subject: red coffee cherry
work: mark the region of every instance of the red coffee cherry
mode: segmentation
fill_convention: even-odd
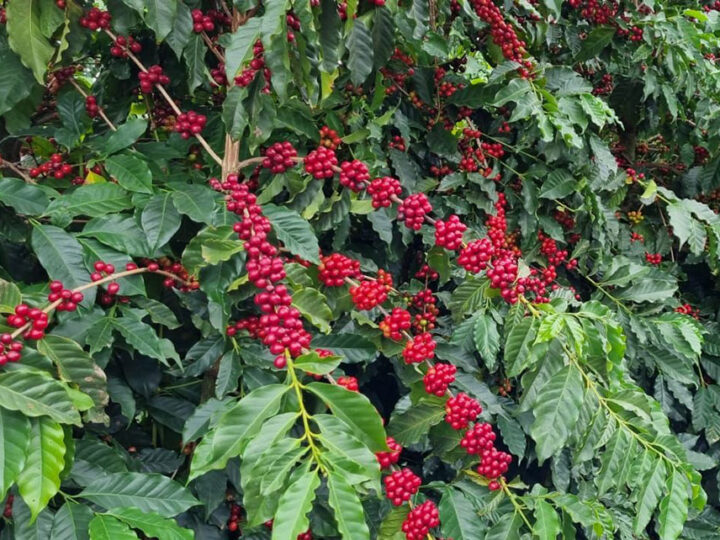
[[[493,448],[496,437],[492,427],[489,423],[475,423],[465,434],[460,442],[461,447],[465,449],[468,454],[480,455],[484,451]]]
[[[441,397],[445,395],[450,384],[454,382],[457,369],[455,365],[444,363],[437,363],[429,368],[423,379],[426,392]]]
[[[183,139],[188,139],[192,136],[200,134],[206,125],[207,119],[204,115],[199,114],[193,111],[188,111],[187,113],[183,113],[178,116],[174,127],[174,131],[178,132]]]
[[[164,74],[163,68],[159,65],[154,65],[149,67],[147,72],[140,72],[138,76],[140,83],[140,88],[143,93],[151,93],[156,84],[162,85],[166,85],[170,83],[170,80],[168,76]]]
[[[110,13],[106,11],[102,11],[96,7],[92,7],[84,16],[79,19],[79,24],[84,27],[92,31],[100,29],[108,29],[110,25],[111,17]]]
[[[434,351],[436,347],[436,344],[431,334],[426,332],[415,337],[407,342],[402,353],[404,359],[407,364],[418,363],[434,358]]]
[[[411,323],[411,315],[408,311],[398,307],[397,307],[378,324],[385,337],[399,342],[402,338],[403,331],[409,330]]]
[[[313,535],[309,528],[308,530],[303,533],[302,533],[297,536],[297,540],[313,540]]]
[[[359,387],[357,378],[352,376],[340,376],[337,380],[337,384],[351,391],[357,392],[359,391]]]
[[[458,263],[469,272],[474,273],[478,273],[487,268],[488,263],[495,253],[495,249],[489,238],[482,238],[470,242],[460,253],[458,257]]]
[[[500,451],[493,447],[481,452],[481,462],[476,471],[481,475],[491,479],[495,479],[499,477],[507,471],[508,467],[512,460],[512,456],[510,454]]]
[[[366,189],[372,198],[372,206],[376,209],[383,207],[389,207],[391,204],[391,198],[398,196],[403,192],[399,180],[391,177],[381,177],[373,180]]]
[[[317,179],[323,179],[332,178],[335,173],[333,168],[337,166],[338,161],[334,151],[325,147],[321,146],[308,154],[304,159],[304,163],[305,171]]]
[[[461,392],[447,401],[445,406],[446,412],[445,421],[450,424],[453,429],[462,429],[466,427],[470,421],[475,421],[478,415],[482,412],[482,408],[478,402],[466,394]]]
[[[376,457],[380,465],[381,469],[386,469],[398,462],[402,451],[402,446],[395,441],[393,437],[388,437],[385,439],[390,450],[376,453]]]
[[[648,252],[645,253],[645,258],[647,262],[653,265],[660,265],[662,262],[662,255],[658,253],[654,254],[652,254]]]
[[[406,536],[406,540],[425,540],[430,530],[440,524],[439,516],[439,512],[434,502],[430,500],[428,500],[412,509],[409,513],[402,525],[402,530]]]
[[[407,197],[398,207],[398,220],[404,222],[406,227],[417,231],[420,230],[424,222],[425,215],[432,211],[432,207],[427,197],[424,193],[415,193]]]
[[[272,173],[277,174],[281,173],[293,167],[296,163],[294,159],[297,155],[297,152],[290,142],[281,142],[275,143],[266,149],[264,158],[262,164],[263,167],[269,169]]]
[[[422,482],[421,478],[416,475],[408,468],[404,468],[394,472],[384,478],[385,489],[387,497],[394,506],[399,506],[410,499],[418,490]]]
[[[120,58],[127,58],[129,51],[136,54],[142,51],[142,46],[131,36],[123,37],[125,36],[118,36],[110,50],[111,55]]]
[[[360,192],[366,188],[370,178],[368,167],[362,162],[358,160],[355,160],[351,162],[343,162],[341,165],[340,184],[355,192]]]
[[[361,275],[360,266],[360,262],[338,253],[334,253],[330,255],[321,257],[321,262],[318,268],[319,272],[318,277],[322,283],[329,287],[338,287],[344,285],[346,277],[357,278]]]
[[[353,302],[359,310],[370,310],[384,302],[387,298],[389,289],[392,288],[392,277],[381,269],[378,272],[378,276],[376,280],[367,280],[361,281],[359,285],[350,287],[349,291]]]
[[[460,248],[462,244],[463,234],[467,227],[460,219],[457,215],[453,214],[448,217],[447,221],[439,220],[435,221],[435,235],[436,245],[443,247],[449,250],[456,250]]]
[[[198,9],[194,9],[191,13],[193,24],[193,30],[195,33],[210,32],[214,30],[215,26],[212,18],[208,15],[204,15],[202,11]]]
[[[90,118],[94,118],[98,116],[100,111],[99,107],[97,103],[96,97],[92,96],[87,96],[86,100],[85,105],[86,112]]]

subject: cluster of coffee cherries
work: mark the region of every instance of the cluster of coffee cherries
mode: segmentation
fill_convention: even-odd
[[[117,36],[110,50],[111,55],[118,58],[128,58],[128,52],[131,52],[136,55],[142,51],[142,47],[140,43],[135,40],[132,36]]]
[[[73,172],[73,167],[69,164],[64,162],[62,154],[56,153],[51,155],[50,160],[37,167],[31,168],[28,173],[31,178],[37,178],[43,176],[47,177],[51,176],[56,179],[62,179],[69,175]]]
[[[496,6],[492,0],[471,0],[471,4],[478,16],[485,22],[489,24],[493,42],[502,50],[503,56],[507,59],[518,63],[522,66],[518,71],[521,77],[528,77],[532,68],[531,62],[523,59],[526,54],[525,42],[519,39],[518,35],[510,24],[506,22],[500,9]]]
[[[636,183],[645,179],[644,173],[639,173],[633,168],[625,168],[626,176],[626,184],[632,184]]]
[[[162,85],[168,85],[170,82],[169,76],[165,75],[162,66],[158,65],[153,65],[148,68],[146,73],[141,71],[138,75],[141,91],[147,94],[152,93],[153,89],[157,84]]]
[[[242,87],[246,87],[254,80],[257,73],[262,70],[266,83],[262,91],[266,94],[270,92],[271,73],[270,69],[266,66],[264,58],[264,48],[261,41],[257,40],[254,44],[253,49],[253,58],[248,65],[240,74],[235,77],[234,82],[236,86]]]
[[[26,304],[20,304],[14,307],[14,312],[6,317],[6,321],[9,326],[17,329],[26,328],[23,338],[27,340],[38,340],[43,338],[49,322],[48,314],[44,311],[38,308],[32,308]]]
[[[698,308],[694,308],[690,303],[686,303],[682,305],[675,308],[675,312],[688,315],[699,321],[700,316],[700,312]]]
[[[99,281],[110,275],[115,274],[115,268],[113,264],[102,261],[96,261],[94,264],[94,271],[90,277],[93,282]],[[105,294],[109,297],[109,302],[106,298],[101,299],[101,303],[107,304],[111,303],[113,297],[119,292],[120,286],[116,281],[110,281],[105,288],[106,292]],[[134,263],[128,263],[127,270],[131,270],[138,267]]]
[[[342,140],[336,130],[333,129],[326,125],[323,125],[319,131],[320,141],[319,145],[328,148],[332,150],[337,150],[342,143]]]
[[[614,80],[612,75],[608,74],[603,74],[599,82],[595,85],[592,91],[592,94],[597,96],[604,95],[608,95],[612,93],[614,89]]]
[[[646,252],[645,255],[645,260],[650,264],[657,266],[661,264],[662,262],[662,255],[659,253],[652,253]]]
[[[296,163],[297,152],[290,142],[279,142],[271,145],[265,151],[262,163],[263,167],[270,170],[271,173],[276,174],[282,173],[294,166]]]
[[[176,277],[166,277],[163,281],[163,285],[169,289],[177,289],[181,292],[189,292],[199,289],[200,285],[196,278],[190,274],[182,264],[167,257],[162,257],[156,260],[144,259],[140,262],[151,272],[156,272],[159,270]],[[125,270],[133,270],[137,268],[136,263],[128,263]]]
[[[182,113],[178,115],[174,126],[174,131],[179,133],[182,138],[186,140],[193,136],[200,134],[204,128],[207,122],[206,116],[195,112],[196,111],[189,111],[186,113]]]
[[[215,29],[215,25],[213,19],[210,15],[205,15],[202,11],[198,9],[194,9],[191,13],[193,24],[193,31],[199,34],[205,32],[211,32]]]
[[[240,533],[239,525],[242,520],[242,516],[241,514],[242,510],[241,506],[231,502],[230,505],[230,515],[227,522],[227,526],[228,530],[232,533]]]
[[[247,257],[248,278],[261,290],[254,296],[254,302],[262,314],[259,318],[253,317],[242,320],[228,328],[227,333],[232,336],[240,329],[246,329],[252,337],[259,339],[269,348],[271,353],[277,355],[274,364],[278,368],[284,368],[287,361],[285,354],[286,350],[292,357],[297,357],[307,351],[310,345],[311,336],[303,327],[300,311],[291,306],[292,300],[286,286],[278,282],[285,278],[284,261],[279,257],[277,248],[268,241],[268,234],[271,229],[270,221],[263,215],[261,207],[257,203],[257,198],[249,189],[247,184],[239,181],[238,175],[230,174],[223,183],[211,178],[211,185],[214,189],[226,192],[226,208],[242,219],[233,226],[235,231],[243,242]]]
[[[50,292],[47,299],[52,303],[60,302],[54,307],[58,311],[66,311],[71,312],[76,310],[79,303],[83,301],[84,297],[83,293],[78,291],[76,292],[65,288],[62,282],[58,280],[53,280],[49,285]]]
[[[109,29],[111,18],[110,12],[101,10],[93,6],[90,10],[79,19],[79,24],[84,27],[92,31],[100,29]]]
[[[85,104],[85,108],[86,112],[90,118],[94,118],[98,116],[100,112],[100,108],[97,102],[97,97],[90,95],[86,97]]]
[[[0,367],[10,362],[18,362],[21,358],[21,352],[23,348],[22,342],[14,340],[12,334],[6,333],[0,335]]]

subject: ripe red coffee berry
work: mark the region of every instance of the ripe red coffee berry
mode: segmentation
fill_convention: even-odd
[[[388,446],[390,450],[376,453],[376,457],[380,465],[381,469],[386,469],[398,462],[402,451],[402,446],[391,437],[387,437],[386,440]]]
[[[168,76],[164,74],[163,68],[159,65],[154,65],[149,67],[147,72],[140,72],[138,76],[140,83],[140,88],[143,93],[151,93],[156,84],[162,85],[166,85],[170,83],[170,80]]]
[[[481,462],[477,469],[478,474],[490,479],[495,479],[507,472],[508,467],[512,460],[512,456],[493,447],[492,447],[480,453],[481,458]]]
[[[411,314],[406,310],[397,307],[378,324],[385,337],[399,342],[402,338],[403,332],[409,330],[411,323]]]
[[[460,248],[462,244],[463,234],[467,227],[460,219],[457,215],[453,214],[448,217],[447,221],[439,220],[435,221],[435,233],[436,245],[451,250],[456,250]]]
[[[319,272],[318,277],[322,283],[329,287],[338,287],[344,285],[346,277],[355,278],[360,277],[360,262],[338,253],[334,253],[330,255],[321,257],[321,262],[318,268]]]
[[[410,511],[401,528],[405,535],[407,540],[425,540],[430,530],[440,524],[439,516],[439,512],[434,502],[430,500],[427,500]]]
[[[476,400],[466,394],[461,392],[447,401],[445,406],[446,412],[445,421],[450,424],[453,429],[464,429],[470,421],[475,421],[480,413],[482,412],[482,408]]]
[[[424,193],[415,193],[407,197],[398,207],[398,220],[404,222],[406,227],[417,231],[421,229],[425,219],[425,215],[432,211],[432,207],[427,197]]]
[[[391,199],[398,196],[403,192],[399,180],[391,177],[382,177],[372,180],[372,181],[367,188],[368,193],[371,195],[373,208],[377,209],[383,207],[389,207],[392,203]]]
[[[436,344],[431,334],[426,332],[415,337],[407,342],[402,354],[404,359],[407,364],[418,363],[434,358],[434,351],[436,347]]]
[[[495,252],[495,248],[492,243],[488,238],[482,238],[470,242],[460,253],[458,257],[458,263],[469,272],[474,273],[478,273],[486,269],[488,264]]]
[[[387,497],[394,506],[399,506],[410,499],[418,490],[422,482],[421,478],[416,475],[408,468],[404,468],[394,472],[384,478],[385,489]]]
[[[475,423],[465,434],[460,442],[461,447],[465,449],[468,454],[479,455],[485,451],[493,448],[496,437],[491,425],[487,423]]]
[[[87,96],[86,100],[85,105],[86,112],[90,118],[94,118],[98,116],[100,109],[97,103],[96,97],[92,96]]]
[[[334,169],[337,165],[338,161],[334,151],[325,147],[321,146],[308,154],[304,159],[304,167],[306,172],[317,179],[323,179],[332,178],[335,173]]]
[[[277,174],[284,172],[294,166],[296,162],[293,158],[297,157],[297,152],[289,141],[275,143],[266,149],[262,165],[263,167],[269,169],[272,173]]]
[[[204,115],[199,114],[193,111],[188,111],[187,113],[183,113],[178,116],[174,127],[174,131],[178,132],[183,139],[188,139],[192,136],[200,134],[206,125],[207,119]]]
[[[340,184],[355,192],[360,192],[366,188],[370,180],[370,176],[367,165],[358,160],[341,163]]]
[[[337,379],[337,384],[351,391],[357,392],[359,391],[359,387],[357,378],[352,376],[342,376]]]
[[[429,368],[423,379],[426,392],[437,396],[442,397],[446,393],[449,386],[455,379],[455,374],[457,370],[455,365],[444,363],[437,363]]]

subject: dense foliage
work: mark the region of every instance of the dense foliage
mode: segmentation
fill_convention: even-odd
[[[6,500],[0,539],[297,539],[710,538],[719,536],[720,346],[716,276],[720,268],[720,78],[715,55],[720,49],[720,3],[524,0],[497,5],[490,0],[105,0],[4,0],[0,13],[0,500]]]

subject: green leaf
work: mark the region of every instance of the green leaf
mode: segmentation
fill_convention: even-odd
[[[44,85],[44,76],[47,71],[49,63],[55,50],[43,34],[40,27],[40,0],[14,0],[7,3],[6,9],[7,15],[7,30],[10,46],[20,57],[23,64],[32,70],[37,82]]]
[[[473,336],[476,349],[483,359],[489,370],[494,371],[497,361],[497,357],[500,347],[500,336],[498,332],[496,323],[489,314],[479,314],[476,318],[474,326]]]
[[[535,502],[535,522],[533,526],[533,537],[542,540],[554,540],[561,534],[560,521],[558,514],[551,504],[542,499]]]
[[[328,459],[332,462],[332,466],[340,472],[340,470],[347,475],[345,479],[351,483],[355,483],[354,478],[359,482],[371,481],[377,483],[375,489],[379,491],[380,468],[376,457],[362,441],[358,439],[351,426],[333,415],[325,414],[316,414],[311,418],[320,427],[321,435],[318,439],[328,452]]]
[[[14,313],[14,308],[22,302],[22,296],[18,287],[13,283],[1,280],[0,281],[0,313]]]
[[[85,112],[85,100],[82,95],[76,92],[67,92],[61,94],[57,101],[57,110],[63,127],[55,132],[56,140],[61,144],[69,148],[74,148],[81,140],[90,125],[89,119]]]
[[[80,417],[67,393],[65,386],[48,375],[42,372],[25,370],[21,371],[11,371],[0,374],[0,406],[10,410],[22,412],[26,416],[33,417],[48,416],[59,423],[80,425]]]
[[[158,42],[163,41],[173,29],[178,10],[178,0],[145,0],[145,5],[147,9],[147,13],[145,16],[145,21],[150,28],[154,30]]]
[[[131,316],[122,316],[124,317],[112,318],[112,324],[132,347],[133,347],[140,353],[160,361],[165,365],[169,366],[168,357],[179,361],[179,357],[175,351],[172,342],[164,338],[160,338],[152,327],[145,323]]]
[[[326,334],[330,333],[331,328],[329,323],[332,321],[332,312],[327,304],[327,298],[321,292],[316,289],[303,287],[292,295],[292,305],[298,309],[302,315],[322,332]]]
[[[684,524],[688,515],[689,498],[688,493],[689,483],[686,477],[677,469],[673,469],[667,480],[666,487],[667,495],[660,501],[658,519],[658,534],[662,540],[673,540],[679,537],[683,530]]]
[[[330,505],[334,511],[334,516],[340,533],[343,539],[354,540],[370,539],[370,532],[365,520],[365,515],[361,502],[352,486],[346,481],[343,475],[332,471],[328,476],[328,500]]]
[[[330,373],[340,365],[341,358],[334,356],[320,357],[316,352],[312,351],[302,355],[294,360],[294,366],[303,371],[314,374],[323,375]]]
[[[598,495],[602,497],[611,487],[619,487],[621,468],[626,457],[630,454],[630,446],[631,440],[626,429],[618,429],[608,442],[601,456],[601,468],[595,479],[595,483],[598,488]]]
[[[227,79],[232,81],[237,74],[243,64],[250,56],[254,44],[260,34],[261,20],[256,17],[250,19],[243,25],[238,28],[234,33],[224,36],[219,43],[225,47],[226,71]]]
[[[31,511],[33,521],[49,501],[60,489],[60,474],[65,467],[65,460],[66,448],[64,440],[64,431],[62,426],[49,418],[45,417],[31,420],[30,436],[24,468],[20,473],[17,479],[18,490]]]
[[[220,418],[213,431],[206,435],[197,447],[192,459],[190,480],[210,470],[224,468],[228,460],[242,453],[249,439],[257,433],[267,419],[278,412],[282,398],[289,391],[290,386],[271,384],[253,390]]]
[[[402,524],[405,520],[410,510],[409,505],[403,505],[399,507],[392,507],[390,510],[385,516],[379,528],[378,540],[393,540],[406,539],[405,535],[401,530]]]
[[[563,169],[556,169],[549,174],[543,183],[538,196],[541,198],[554,199],[561,199],[571,194],[576,190],[577,182],[573,176],[567,171]]]
[[[517,78],[512,80],[497,93],[491,105],[498,106],[498,107],[510,102],[519,103],[522,98],[531,92],[531,88],[529,82],[524,79]]]
[[[270,220],[275,234],[290,252],[310,262],[319,264],[319,247],[317,239],[313,230],[309,223],[296,212],[288,208],[268,204],[263,206],[263,214]]]
[[[132,531],[128,525],[109,515],[97,514],[90,522],[89,526],[90,540],[137,540],[138,536]]]
[[[209,224],[211,221],[211,215],[215,207],[215,199],[212,191],[206,187],[193,184],[183,184],[178,186],[171,186],[177,190],[172,192],[173,203],[176,209],[182,214],[186,215],[196,222]]]
[[[508,334],[507,332],[503,358],[507,377],[516,377],[521,373],[530,365],[533,360],[533,356],[531,352],[531,346],[535,339],[536,335],[536,325],[534,319],[530,318],[526,318],[514,325]]]
[[[147,257],[152,255],[151,251],[143,232],[132,217],[125,217],[118,215],[111,215],[104,218],[97,218],[90,221],[78,235],[80,237],[90,237],[120,252],[126,253],[131,256],[143,256]]]
[[[0,63],[3,67],[3,76],[0,80],[0,115],[3,115],[29,96],[32,89],[35,85],[35,79],[32,72],[24,67],[19,57],[11,51],[8,41],[7,36],[3,34],[0,37]]]
[[[177,14],[172,29],[166,38],[166,42],[174,52],[179,61],[182,53],[191,37],[193,33],[193,22],[190,8],[182,1],[177,3]]]
[[[505,516],[501,519],[493,526],[488,530],[484,538],[486,540],[520,540],[519,530],[523,524],[522,518],[518,512],[513,512],[512,517]]]
[[[23,501],[20,497],[16,496],[12,504],[12,519],[15,525],[11,528],[7,526],[4,531],[10,532],[12,540],[46,540],[50,534],[53,524],[53,513],[48,507],[38,514],[36,519],[32,517],[30,509]]]
[[[386,65],[394,49],[395,38],[394,25],[393,19],[390,10],[378,9],[374,11],[374,16],[372,29],[372,33],[374,56],[374,68],[379,69]]]
[[[168,193],[153,196],[148,203],[142,213],[141,219],[142,227],[145,232],[148,242],[152,250],[156,250],[166,244],[177,231],[180,227],[182,218],[172,203],[172,195]]]
[[[127,191],[118,185],[111,183],[100,183],[80,186],[72,192],[56,199],[48,207],[44,213],[51,215],[56,212],[61,212],[72,217],[79,216],[98,217],[105,216],[110,213],[118,212],[131,207],[132,203]],[[110,218],[118,216],[107,216]]]
[[[309,525],[307,514],[310,510],[315,497],[315,492],[320,484],[320,478],[317,469],[310,470],[306,469],[290,484],[280,498],[277,511],[274,517],[272,535],[272,540],[284,540],[294,538],[308,529]]]
[[[576,62],[582,62],[598,56],[605,47],[611,42],[615,32],[613,28],[606,26],[597,26],[589,33],[585,40],[583,40],[580,52],[576,56],[574,60]]]
[[[416,443],[428,432],[429,428],[441,422],[445,415],[445,408],[435,403],[421,402],[418,404],[414,405],[404,412],[399,414],[393,413],[388,426],[388,434],[397,440],[400,444],[405,445]]]
[[[666,476],[666,471],[664,461],[658,457],[652,459],[652,465],[643,478],[638,491],[637,500],[636,515],[634,521],[633,528],[636,535],[642,536],[645,529],[650,521],[663,493]]]
[[[108,514],[128,524],[133,528],[142,530],[147,536],[156,538],[159,540],[192,540],[195,534],[189,529],[179,527],[174,520],[163,517],[155,513],[143,511],[138,508],[129,507],[131,508],[120,508],[110,511]]]
[[[18,412],[0,408],[0,500],[4,498],[8,490],[13,484],[24,466],[31,433],[31,425],[27,417]]]
[[[108,404],[109,398],[107,390],[107,378],[104,371],[97,366],[89,355],[83,350],[81,346],[71,339],[53,335],[48,335],[38,343],[38,352],[50,358],[57,367],[60,378],[67,382],[74,383],[78,389],[87,394],[93,399],[94,407],[89,413],[88,421],[102,423],[108,419],[104,412],[104,407]]]
[[[86,486],[79,496],[109,510],[126,507],[135,507],[144,512],[156,513],[164,517],[172,517],[200,503],[189,491],[177,482],[159,474],[126,472],[108,474],[95,480]]]
[[[189,89],[192,94],[196,88],[202,84],[205,79],[205,57],[207,53],[207,48],[200,34],[194,34],[189,40],[184,50],[183,57],[184,57],[187,70],[187,80]]]
[[[313,346],[317,348],[325,348],[330,350],[335,354],[345,357],[345,362],[355,363],[373,360],[377,353],[377,348],[371,341],[360,335],[344,333],[321,335],[313,338]]]
[[[347,39],[347,47],[349,52],[348,67],[350,71],[350,77],[353,84],[358,85],[362,84],[367,78],[373,70],[373,44],[371,36],[367,28],[363,22],[358,19],[355,22]]]
[[[55,513],[50,540],[89,540],[89,526],[90,522],[93,518],[93,512],[88,506],[68,501]]]
[[[320,27],[319,32],[320,49],[323,53],[322,70],[326,73],[331,73],[337,68],[338,62],[338,53],[340,48],[341,32],[341,28],[342,24],[339,16],[337,4],[331,0],[321,0],[321,12],[319,18]]]
[[[532,437],[536,442],[536,450],[540,463],[561,450],[571,433],[579,417],[584,391],[583,380],[578,370],[571,366],[566,366],[553,375],[541,389],[537,397],[533,411],[535,418],[530,432]]]
[[[620,300],[627,300],[635,302],[658,302],[666,300],[672,296],[678,288],[677,280],[672,276],[660,270],[655,269],[651,269],[651,271],[640,280],[628,287],[618,291],[613,295]]]
[[[129,191],[149,194],[153,193],[152,188],[152,174],[146,162],[135,156],[127,153],[110,156],[105,162],[105,166],[108,172],[117,180],[118,184]]]
[[[453,488],[449,488],[444,491],[438,507],[443,536],[456,540],[471,540],[483,538],[484,532],[476,511],[471,502],[464,492]]]
[[[33,228],[31,242],[33,248],[38,258],[52,280],[60,280],[66,288],[73,289],[90,282],[90,278],[84,266],[83,248],[75,238],[63,230],[55,226],[36,224]],[[89,291],[85,293],[87,301],[94,299],[94,294]]]
[[[381,418],[376,409],[364,395],[339,386],[324,383],[314,382],[307,385],[307,390],[318,396],[329,407],[333,414],[353,428],[358,436],[373,452],[387,450],[386,437]]]
[[[134,143],[144,134],[147,129],[147,120],[140,118],[130,118],[124,123],[116,127],[118,131],[112,132],[103,146],[103,150],[106,155],[111,155],[130,146]]]
[[[34,185],[28,184],[21,180],[14,178],[0,178],[0,202],[4,205],[12,207],[19,213],[31,216],[40,215],[44,213],[50,202],[44,191],[40,188]],[[0,77],[0,93],[2,90],[2,82]]]

